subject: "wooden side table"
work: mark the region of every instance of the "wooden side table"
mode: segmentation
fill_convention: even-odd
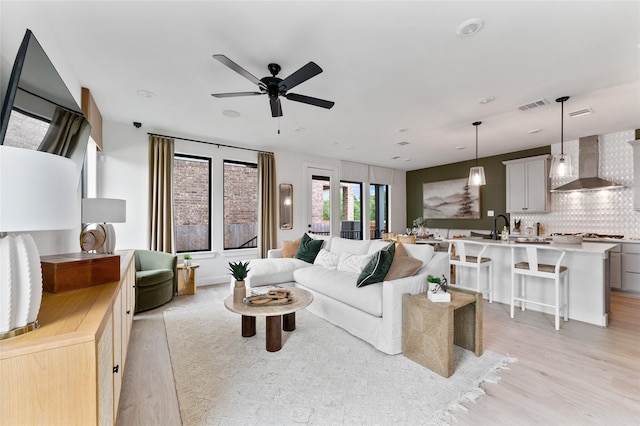
[[[184,264],[177,264],[178,274],[178,296],[186,294],[193,295],[196,293],[196,287],[195,283],[196,277],[196,270],[199,266],[199,264],[193,263],[189,266],[185,266]]]
[[[431,302],[425,293],[415,295],[403,294],[403,354],[408,358],[445,377],[450,377],[455,369],[453,357],[453,348],[454,344],[474,352],[477,357],[483,354],[482,337],[483,328],[482,303],[482,293],[460,289],[449,289],[451,296],[451,302]]]

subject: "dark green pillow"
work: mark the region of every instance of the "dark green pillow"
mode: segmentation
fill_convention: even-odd
[[[395,252],[395,243],[392,243],[375,253],[372,258],[367,264],[358,278],[357,283],[357,287],[362,287],[371,284],[382,282],[390,268]]]
[[[318,253],[322,247],[324,240],[315,240],[310,237],[305,233],[301,239],[299,247],[294,256],[294,258],[302,260],[309,263],[313,263]]]

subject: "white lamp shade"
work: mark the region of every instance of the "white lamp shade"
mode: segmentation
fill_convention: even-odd
[[[471,168],[468,181],[468,185],[473,186],[480,186],[486,184],[485,174],[483,166],[476,166]]]
[[[39,151],[0,145],[0,232],[8,232],[71,229],[78,226],[77,203],[78,182],[75,165],[71,159]]]
[[[126,221],[126,201],[119,199],[97,198],[86,198],[82,200],[82,223],[122,223]]]
[[[569,177],[573,176],[572,164],[570,156],[565,154],[561,154],[553,157],[551,166],[550,171],[550,178],[558,178]]]

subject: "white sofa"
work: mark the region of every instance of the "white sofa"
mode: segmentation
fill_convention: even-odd
[[[431,245],[404,245],[408,255],[421,260],[424,264],[413,276],[371,284],[363,287],[356,287],[358,273],[312,264],[297,259],[281,258],[281,249],[270,251],[267,259],[250,260],[250,270],[246,282],[251,287],[279,284],[290,284],[310,291],[315,298],[307,310],[336,325],[367,342],[386,354],[402,353],[402,295],[406,293],[414,294],[425,292],[427,288],[427,275],[442,276],[448,268],[447,252],[435,252]],[[323,248],[342,260],[372,254],[389,244],[379,240],[350,240],[338,237],[329,237],[324,243]]]

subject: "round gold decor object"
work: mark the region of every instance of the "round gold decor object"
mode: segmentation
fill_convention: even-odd
[[[107,235],[106,230],[102,224],[87,224],[82,230],[80,236],[80,245],[82,250],[85,251],[97,250],[104,245]]]

